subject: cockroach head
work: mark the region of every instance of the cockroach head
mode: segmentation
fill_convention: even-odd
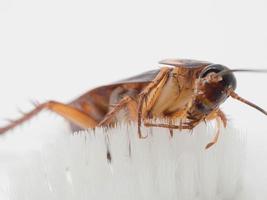
[[[228,91],[232,91],[235,90],[236,86],[236,79],[232,72],[230,70],[228,73],[224,73],[224,72],[229,70],[228,68],[222,65],[216,64],[212,64],[207,66],[199,73],[199,76],[196,83],[195,90],[195,100],[194,98],[196,109],[199,111],[203,113],[208,114],[221,105],[229,96],[230,95]]]
[[[205,112],[209,112],[213,109],[219,106],[224,100],[230,96],[235,99],[252,107],[256,109],[266,115],[267,115],[267,111],[263,109],[255,104],[241,97],[233,91],[236,89],[236,79],[233,72],[246,72],[263,73],[267,73],[267,70],[263,69],[230,69],[222,65],[216,64],[212,64],[207,66],[200,72],[198,81],[197,82],[196,92],[197,92],[196,100],[199,104],[199,110]]]
[[[220,87],[224,87],[226,90],[230,89],[235,90],[236,88],[236,79],[233,73],[225,66],[218,64],[212,64],[207,66],[200,72],[200,73],[199,77],[200,81],[207,82],[205,83],[212,84],[220,84]]]

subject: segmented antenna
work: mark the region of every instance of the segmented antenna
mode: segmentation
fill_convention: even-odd
[[[267,115],[267,111],[266,111],[260,107],[253,103],[241,97],[237,94],[231,89],[229,92],[229,95],[233,98],[238,100],[256,109],[266,115]]]
[[[245,72],[260,73],[267,73],[267,70],[263,69],[227,69],[222,71],[218,73],[217,74],[217,75],[221,75],[221,76],[226,74],[230,72]]]

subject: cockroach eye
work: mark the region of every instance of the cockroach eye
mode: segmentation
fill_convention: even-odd
[[[209,73],[221,73],[219,72],[230,70],[227,67],[219,64],[211,64],[204,68],[200,74],[199,77],[202,78],[206,77]],[[222,77],[222,82],[225,88],[230,88],[234,90],[236,89],[236,79],[234,75],[231,71],[228,72],[223,74]]]

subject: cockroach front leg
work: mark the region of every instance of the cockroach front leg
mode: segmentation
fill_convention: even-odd
[[[227,119],[224,113],[219,109],[217,110],[209,116],[208,115],[207,120],[211,120],[215,118],[216,120],[216,133],[214,137],[211,142],[207,144],[205,148],[207,149],[211,147],[212,146],[217,143],[221,130],[221,123],[223,123],[223,126],[226,127],[227,125]]]
[[[205,149],[207,149],[211,147],[212,146],[217,143],[220,133],[221,126],[221,122],[220,118],[216,118],[216,125],[217,125],[216,129],[216,133],[214,137],[211,142],[206,145]]]
[[[139,96],[138,107],[138,132],[139,138],[144,138],[141,133],[141,123],[143,115],[143,109],[145,109],[147,113],[149,110],[148,106],[151,107],[152,107],[152,105],[148,105],[148,103],[153,104],[155,103],[152,101],[155,101],[159,95],[161,90],[165,83],[167,79],[167,75],[170,70],[170,69],[166,67],[167,68],[162,68],[154,80],[143,90]],[[145,102],[148,100],[148,96],[149,96],[153,89],[158,89],[154,91],[154,92],[150,97],[150,102]]]

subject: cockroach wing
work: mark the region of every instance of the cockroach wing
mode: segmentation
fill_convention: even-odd
[[[80,100],[88,99],[92,98],[97,95],[97,96],[101,96],[101,99],[109,99],[109,97],[113,90],[117,87],[121,85],[128,85],[126,84],[133,85],[141,85],[141,86],[145,84],[145,85],[153,80],[159,72],[161,70],[157,69],[159,70],[154,70],[148,71],[138,75],[125,79],[106,85],[95,88],[89,91],[77,99],[73,101],[76,102]]]
[[[201,68],[211,64],[210,62],[196,60],[186,59],[166,59],[159,62],[159,64],[161,64],[168,65],[176,67],[191,68]]]
[[[142,73],[138,75],[134,76],[118,81],[112,84],[116,84],[133,83],[145,83],[153,81],[153,80],[160,71],[159,69],[155,70],[152,70]]]
[[[202,68],[208,65],[212,64],[212,63],[204,61],[195,60],[189,59],[167,59],[160,61],[159,64],[170,65],[170,66],[187,68],[191,69]],[[153,70],[145,72],[141,74],[116,82],[114,84],[133,83],[144,83],[153,81],[153,80],[160,71],[158,68],[157,70]]]
[[[129,85],[129,88],[135,88],[136,92],[141,92],[143,88],[155,78],[160,71],[159,69],[157,70],[151,70],[135,76],[119,81],[106,85],[95,88],[89,91],[71,102],[69,104],[73,106],[80,109],[85,112],[82,105],[85,104],[89,105],[89,106],[94,109],[90,109],[94,111],[89,112],[95,117],[93,118],[97,121],[101,121],[109,110],[110,106],[109,104],[110,102],[110,97],[114,90],[119,87],[123,85],[126,89]]]
[[[198,68],[202,68],[208,65],[212,64],[212,63],[204,61],[195,60],[189,59],[167,59],[160,61],[159,64],[169,65],[171,66],[187,68],[193,68],[191,69]],[[145,83],[153,81],[153,80],[160,71],[160,69],[155,69],[157,70],[151,70],[138,75],[121,80],[114,83],[112,85],[128,83]]]

